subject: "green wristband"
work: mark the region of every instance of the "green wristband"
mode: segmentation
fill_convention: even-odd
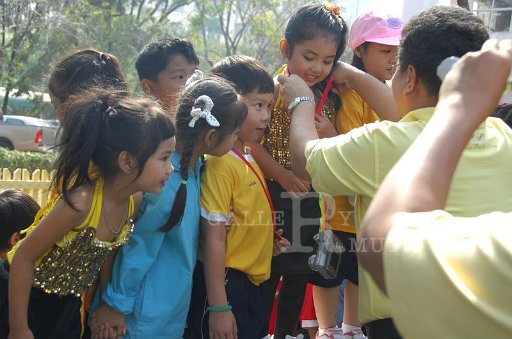
[[[223,312],[232,310],[232,306],[228,304],[221,306],[208,306],[207,309],[208,311],[213,312]]]

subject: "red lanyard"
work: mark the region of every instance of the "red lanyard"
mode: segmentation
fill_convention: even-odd
[[[250,168],[259,181],[266,195],[267,200],[270,208],[271,210],[272,218],[272,222],[274,226],[274,230],[276,230],[275,214],[272,202],[268,188],[264,183],[262,179],[258,173],[252,165],[239,150],[234,147],[230,150],[232,151]]]
[[[316,109],[315,114],[317,115],[321,115],[322,109],[325,104],[329,92],[332,86],[334,80],[334,76],[330,76],[327,82],[325,89]]]
[[[330,75],[321,98],[316,109],[315,114],[317,115],[321,115],[321,113],[327,99],[329,93],[332,87],[333,81],[334,81],[334,77]],[[290,76],[290,74],[287,66],[284,71],[287,76]]]

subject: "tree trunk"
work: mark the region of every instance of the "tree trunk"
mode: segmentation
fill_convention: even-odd
[[[7,114],[7,109],[9,98],[10,92],[12,88],[12,84],[8,83],[5,89],[5,94],[3,99],[2,106],[0,112],[0,119],[3,119],[3,115],[6,114]]]

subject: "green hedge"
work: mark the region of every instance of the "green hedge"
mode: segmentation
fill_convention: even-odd
[[[19,168],[25,168],[31,172],[37,169],[46,170],[50,171],[52,168],[52,163],[56,156],[52,153],[23,152],[17,151],[11,151],[0,147],[0,168],[8,168],[11,172]]]

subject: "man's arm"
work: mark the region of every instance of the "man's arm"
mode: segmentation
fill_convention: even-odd
[[[359,241],[366,245],[376,241],[384,242],[392,225],[396,214],[402,212],[422,212],[444,208],[452,178],[459,159],[468,141],[480,123],[493,112],[502,93],[511,67],[512,57],[512,41],[508,40],[499,42],[491,41],[485,44],[482,52],[469,53],[454,65],[442,84],[439,101],[432,119],[424,130],[388,175],[381,186],[365,216]],[[375,246],[358,246],[366,250],[358,253],[359,262],[371,275],[380,288],[385,291],[382,247]]]
[[[298,177],[304,180],[311,181],[311,177],[306,170],[306,159],[304,153],[307,142],[311,140],[315,140],[319,138],[315,125],[315,103],[311,101],[303,101],[293,110],[290,128],[290,139],[289,143],[290,147],[291,163],[293,171]],[[295,98],[299,96],[307,96],[314,98],[313,93],[304,81],[298,75],[279,75],[278,80],[281,84],[281,100],[286,106]]]

